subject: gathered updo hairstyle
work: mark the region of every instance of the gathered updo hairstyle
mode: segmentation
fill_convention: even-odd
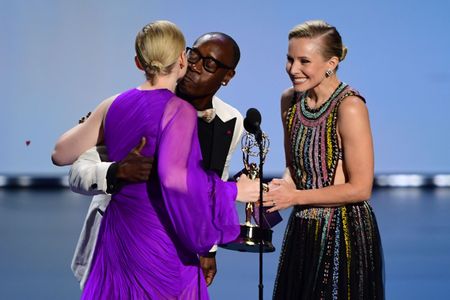
[[[343,45],[341,36],[335,27],[321,20],[315,20],[311,21],[307,21],[294,27],[289,33],[289,40],[293,38],[320,38],[322,46],[320,50],[321,50],[322,56],[327,60],[334,56],[336,56],[341,62],[345,59],[347,52],[347,48]]]
[[[165,75],[169,74],[175,65],[179,56],[185,48],[186,44],[184,36],[178,27],[169,21],[162,20],[153,22],[145,26],[136,36],[135,47],[137,58],[144,70],[147,78],[153,84],[155,80],[155,76],[160,75]]]

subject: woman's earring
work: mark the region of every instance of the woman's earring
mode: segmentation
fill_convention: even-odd
[[[222,83],[221,81],[221,84],[222,86],[226,86],[227,84],[227,83],[223,81]]]
[[[334,74],[333,70],[329,69],[325,72],[325,75],[327,78]]]

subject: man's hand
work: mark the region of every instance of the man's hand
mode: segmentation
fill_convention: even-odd
[[[140,144],[135,147],[122,161],[118,162],[117,178],[124,181],[131,182],[139,182],[148,180],[152,169],[153,157],[145,157],[141,155],[141,152],[144,147],[146,143],[146,138],[142,137]]]
[[[216,261],[215,257],[204,257],[200,256],[200,263],[207,286],[209,286],[212,282],[214,278],[217,271],[216,262]]]

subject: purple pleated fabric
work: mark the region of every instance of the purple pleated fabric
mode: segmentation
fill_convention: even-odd
[[[155,160],[150,180],[146,183],[131,184],[124,187],[113,197],[103,217],[90,274],[82,294],[83,299],[209,299],[205,282],[199,265],[198,254],[205,253],[215,244],[227,243],[235,239],[239,233],[239,222],[235,204],[237,190],[235,184],[224,182],[214,173],[203,171],[201,164],[201,152],[198,140],[196,112],[190,104],[178,98],[168,90],[144,91],[133,89],[119,95],[109,108],[105,122],[105,141],[110,159],[116,161],[123,159],[139,142],[142,136],[146,137],[147,143],[141,153],[146,156],[154,156]]]

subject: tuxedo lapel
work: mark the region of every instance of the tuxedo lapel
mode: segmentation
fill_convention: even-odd
[[[217,172],[221,176],[223,172],[225,164],[229,151],[232,140],[233,135],[236,121],[236,117],[226,122],[224,122],[217,116],[214,120],[213,150],[211,156],[211,169]]]

